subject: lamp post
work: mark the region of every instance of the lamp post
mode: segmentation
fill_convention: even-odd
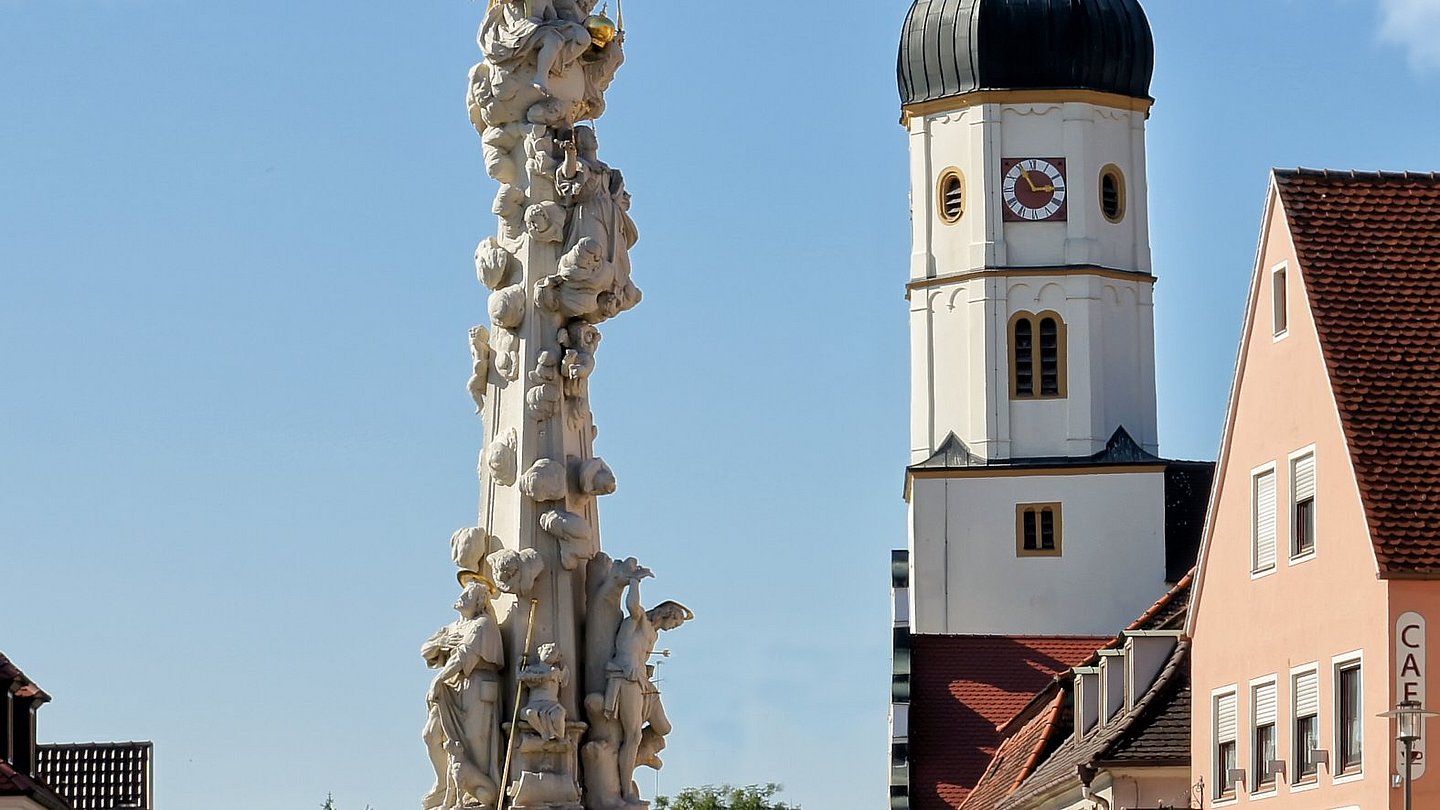
[[[1424,721],[1438,713],[1426,710],[1419,701],[1407,700],[1400,702],[1395,709],[1379,716],[1396,719],[1397,731],[1396,739],[1403,745],[1404,768],[1403,772],[1404,786],[1404,810],[1412,810],[1412,772],[1414,743],[1421,738]]]

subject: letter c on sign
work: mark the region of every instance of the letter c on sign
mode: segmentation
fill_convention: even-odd
[[[1404,646],[1411,649],[1418,649],[1423,641],[1423,633],[1420,637],[1421,641],[1412,640],[1411,635],[1412,631],[1421,631],[1420,625],[1412,623],[1405,626],[1401,629],[1401,641]]]

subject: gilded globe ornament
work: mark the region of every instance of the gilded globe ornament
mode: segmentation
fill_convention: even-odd
[[[584,25],[592,39],[593,46],[597,49],[604,49],[618,36],[618,28],[615,22],[608,18],[603,11],[601,13],[589,15],[585,20]]]

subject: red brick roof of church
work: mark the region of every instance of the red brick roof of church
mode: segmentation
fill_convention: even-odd
[[[1385,576],[1440,576],[1440,538],[1433,530],[1440,522],[1440,174],[1336,172],[1299,169],[1275,172],[1275,179],[1286,215],[1367,517],[1380,569]]]
[[[912,654],[909,748],[917,754],[911,760],[910,805],[913,810],[952,810],[959,807],[986,771],[1002,742],[1002,728],[1059,674],[1091,658],[1096,650],[1114,641],[1112,637],[1033,637],[914,635],[911,640]]]

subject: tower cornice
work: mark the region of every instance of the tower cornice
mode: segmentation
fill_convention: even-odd
[[[956,111],[986,104],[1046,104],[1083,103],[1131,112],[1142,112],[1148,118],[1154,103],[1153,99],[1132,97],[1119,94],[1088,90],[1070,89],[1030,90],[985,90],[903,106],[900,123],[908,127],[911,118]]]
[[[1097,265],[1066,265],[1062,266],[1023,267],[997,267],[971,270],[912,281],[906,284],[907,296],[911,291],[982,278],[1093,276],[1154,285],[1158,279],[1153,274],[1105,267]]]

